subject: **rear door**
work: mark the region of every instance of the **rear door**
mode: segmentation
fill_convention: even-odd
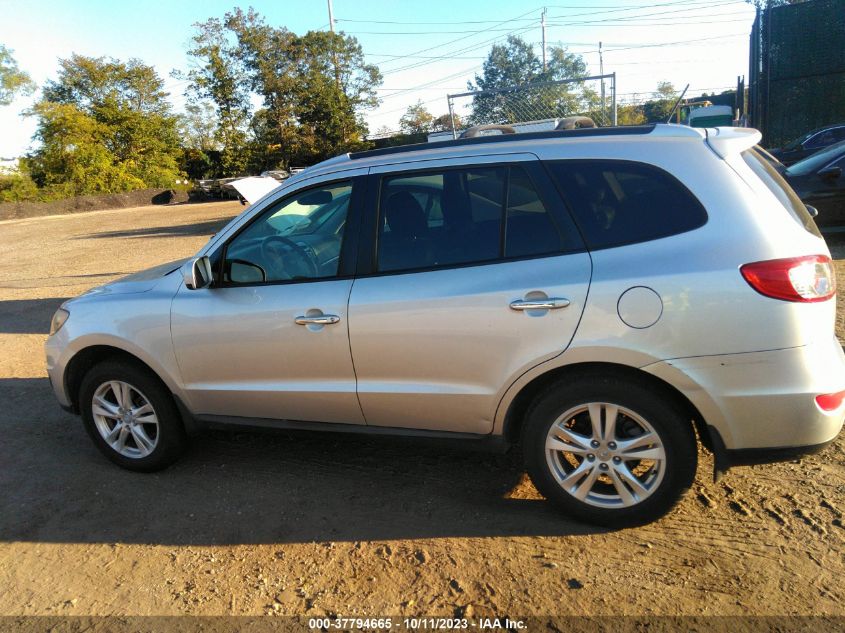
[[[359,400],[368,425],[484,434],[491,433],[496,407],[505,389],[527,369],[564,351],[574,335],[586,300],[592,263],[567,213],[534,154],[523,154],[386,166],[373,169],[367,187],[358,274],[350,295],[349,316],[350,340]]]

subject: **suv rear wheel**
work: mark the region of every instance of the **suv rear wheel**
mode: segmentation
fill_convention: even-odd
[[[181,455],[186,444],[186,436],[178,410],[169,392],[149,370],[128,361],[110,360],[95,365],[85,376],[80,387],[80,405],[83,421],[87,431],[100,451],[113,462],[129,470],[150,472],[166,468]]]
[[[523,431],[522,444],[527,470],[537,489],[547,498],[560,506],[575,518],[590,523],[614,527],[644,524],[668,513],[694,481],[697,459],[697,448],[691,420],[670,403],[660,398],[643,385],[625,383],[614,377],[586,378],[558,383],[539,396],[529,411]]]

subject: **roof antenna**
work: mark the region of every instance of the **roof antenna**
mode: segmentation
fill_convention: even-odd
[[[672,118],[689,87],[689,83],[688,83],[681,94],[678,98],[673,107],[666,121],[667,124],[671,122]]]

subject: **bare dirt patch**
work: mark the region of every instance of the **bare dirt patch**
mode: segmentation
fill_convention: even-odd
[[[570,522],[541,500],[523,473],[518,457],[468,453],[405,441],[332,436],[215,434],[198,439],[184,459],[166,472],[146,476],[121,471],[99,456],[76,418],[59,410],[45,377],[42,345],[52,312],[63,299],[133,271],[189,255],[241,207],[236,202],[162,208],[153,207],[0,223],[0,404],[0,615],[306,614],[310,615],[491,614],[669,614],[845,614],[845,527],[845,442],[841,439],[822,454],[786,464],[732,470],[720,484],[711,483],[709,456],[704,454],[695,487],[672,516],[640,529],[605,531]],[[841,289],[837,333],[845,338]],[[836,262],[840,280],[845,280],[845,259]]]

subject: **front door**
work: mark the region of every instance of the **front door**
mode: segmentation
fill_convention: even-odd
[[[527,369],[564,351],[573,337],[584,307],[591,273],[591,260],[560,201],[534,155],[508,156],[506,165],[493,158],[471,165],[440,163],[447,166],[397,172],[388,167],[370,177],[366,216],[378,217],[370,233],[376,241],[376,259],[367,275],[357,279],[351,291],[349,315],[350,341],[358,382],[358,394],[368,425],[486,434],[492,431],[495,412],[504,390]]]
[[[351,178],[309,186],[273,201],[215,254],[216,281],[210,289],[190,290],[182,286],[173,301],[171,324],[173,343],[191,409],[201,416],[243,417],[362,424],[363,418],[355,390],[355,378],[348,341],[347,306],[353,279],[344,260],[358,195],[358,179]]]

